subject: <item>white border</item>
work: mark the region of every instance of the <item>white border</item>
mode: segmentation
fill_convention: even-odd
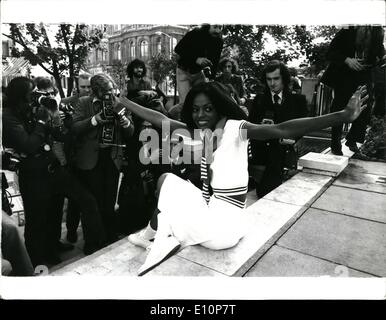
[[[385,24],[385,2],[381,0],[276,0],[187,0],[143,0],[139,1],[117,0],[100,1],[82,0],[2,0],[2,22],[38,22],[43,21],[48,23],[69,22],[81,22],[97,24],[103,23],[114,24],[196,24],[205,22],[218,23],[241,24],[336,24],[340,25],[349,24]]]

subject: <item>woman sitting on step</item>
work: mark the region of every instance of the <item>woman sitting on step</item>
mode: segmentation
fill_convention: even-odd
[[[227,89],[218,82],[200,83],[191,89],[186,98],[182,112],[182,122],[170,119],[166,116],[138,105],[126,99],[122,101],[131,112],[160,128],[167,123],[172,131],[183,128],[193,134],[196,129],[204,144],[201,160],[202,191],[191,183],[172,174],[161,176],[158,182],[159,193],[158,204],[158,213],[144,230],[129,236],[129,241],[149,249],[149,253],[143,266],[139,269],[138,274],[142,275],[151,270],[176,252],[179,248],[199,244],[207,248],[218,250],[234,247],[247,232],[247,222],[242,212],[245,207],[248,182],[248,139],[262,140],[294,137],[356,119],[362,110],[359,104],[347,107],[341,111],[319,117],[297,119],[274,125],[258,125],[247,122],[245,114],[227,93]]]

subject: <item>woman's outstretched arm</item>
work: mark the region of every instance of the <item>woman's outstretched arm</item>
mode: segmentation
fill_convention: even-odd
[[[258,125],[250,123],[246,123],[243,127],[246,131],[247,137],[250,139],[263,140],[283,138],[291,138],[304,135],[305,134],[314,131],[337,125],[343,123],[354,121],[365,107],[363,104],[363,100],[353,103],[355,104],[347,106],[344,110],[321,116],[317,117],[301,118],[288,121],[274,125]]]
[[[130,111],[139,117],[151,123],[158,128],[162,128],[162,123],[169,123],[171,131],[181,128],[188,129],[185,123],[174,120],[161,113],[139,105],[130,100],[125,97],[119,97],[119,101]]]

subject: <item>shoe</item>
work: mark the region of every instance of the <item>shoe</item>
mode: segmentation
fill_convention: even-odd
[[[340,143],[338,144],[332,143],[331,146],[331,152],[335,155],[343,156],[342,147]]]
[[[181,246],[177,239],[172,236],[167,236],[169,237],[164,237],[156,239],[149,252],[145,262],[138,271],[138,276],[141,276],[148,272],[166,260],[174,254]]]
[[[76,243],[78,239],[77,231],[76,230],[74,231],[69,231],[68,229],[66,238],[68,242],[72,243]]]
[[[336,139],[338,138],[333,136],[331,142],[331,152],[335,155],[343,156],[341,141],[339,137],[339,139]]]
[[[334,155],[343,156],[343,153],[341,149],[335,149],[331,148],[331,151]]]
[[[58,252],[62,252],[69,251],[75,248],[74,247],[73,245],[68,243],[64,243],[60,241],[56,244],[56,249]]]
[[[129,242],[130,242],[135,245],[147,249],[152,245],[152,242],[150,242],[154,239],[156,232],[148,226],[147,227],[140,231],[136,233],[129,235],[128,238]]]
[[[348,140],[347,140],[345,144],[348,148],[349,146],[349,150],[355,153],[359,152],[359,149],[356,143],[356,142]]]

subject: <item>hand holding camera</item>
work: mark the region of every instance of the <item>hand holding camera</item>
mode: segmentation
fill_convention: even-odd
[[[103,110],[101,111],[94,116],[96,121],[98,125],[103,125],[109,123],[113,122],[112,121],[108,119],[107,120],[104,116],[104,112]]]
[[[39,122],[43,122],[45,124],[49,119],[50,121],[50,114],[49,110],[44,107],[38,107],[35,111],[34,115],[36,120]]]
[[[196,64],[204,68],[205,67],[211,67],[213,65],[211,61],[208,59],[204,57],[198,57],[196,60]]]

